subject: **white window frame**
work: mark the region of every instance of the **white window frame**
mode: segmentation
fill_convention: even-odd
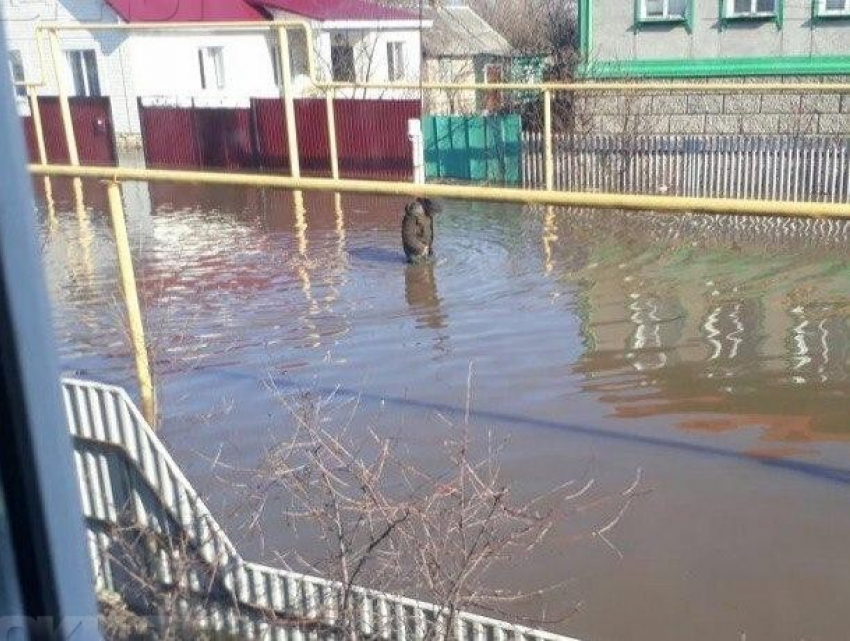
[[[65,51],[71,85],[74,89],[74,95],[85,97],[99,97],[103,95],[103,88],[100,77],[99,70],[99,63],[96,49],[86,48],[70,49]],[[77,86],[74,71],[76,57],[79,57],[82,86]],[[89,66],[87,53],[91,53],[91,60],[93,68]],[[92,70],[96,82],[92,83]]]
[[[27,98],[27,90],[25,86],[17,85],[13,83],[26,82],[26,72],[23,62],[23,58],[21,50],[15,49],[11,49],[8,53],[8,62],[10,73],[14,87],[14,92],[17,98]],[[20,70],[20,74],[15,72]]]
[[[774,17],[777,15],[779,3],[783,0],[773,0],[773,8],[769,11],[756,11],[758,0],[749,0],[750,4],[751,10],[746,12],[736,12],[734,5],[736,0],[725,0],[725,16],[728,18],[751,18]]]
[[[844,4],[844,7],[840,9],[829,9],[827,6],[827,0],[817,0],[818,12],[818,16],[850,16],[850,0],[843,0]]]
[[[226,78],[224,58],[224,47],[220,46],[205,46],[198,49],[198,60],[200,75],[200,85],[202,91],[221,91],[226,89]]]
[[[404,80],[407,74],[406,63],[406,49],[404,41],[390,41],[386,43],[387,55],[387,78],[389,82]]]
[[[269,49],[271,58],[273,78],[275,86],[279,88],[282,86],[281,65],[279,46],[275,43],[269,45]]]
[[[665,22],[679,20],[683,21],[687,19],[688,7],[686,2],[683,13],[679,14],[671,14],[669,8],[670,0],[663,0],[663,15],[659,16],[649,16],[647,10],[647,0],[640,0],[639,5],[639,21],[644,22],[662,21]]]

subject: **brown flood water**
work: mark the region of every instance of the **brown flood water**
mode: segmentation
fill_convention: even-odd
[[[448,420],[463,420],[469,364],[474,368],[470,420],[473,431],[511,435],[504,471],[523,493],[590,475],[604,494],[628,486],[639,468],[648,494],[635,503],[609,537],[623,557],[598,539],[569,544],[573,524],[567,524],[545,548],[503,577],[509,587],[526,588],[569,579],[568,587],[527,607],[562,613],[579,604],[579,612],[553,629],[590,640],[850,639],[850,363],[850,227],[835,223],[573,211],[448,202],[437,224],[437,262],[431,267],[408,268],[401,260],[398,232],[403,201],[343,195],[338,212],[332,195],[306,194],[306,215],[295,216],[289,193],[236,189],[129,185],[126,192],[131,234],[161,391],[162,433],[179,461],[237,540],[242,535],[232,506],[239,493],[218,481],[208,459],[217,455],[241,465],[252,465],[289,420],[267,386],[361,399],[356,421],[405,436],[424,460]],[[89,185],[91,212],[82,225],[62,195],[55,229],[44,228],[44,253],[64,368],[136,390],[118,300],[116,268],[99,186]],[[254,537],[241,537],[247,556],[269,559],[288,543],[285,532],[269,523],[263,548]]]

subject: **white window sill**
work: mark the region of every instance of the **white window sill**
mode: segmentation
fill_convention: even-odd
[[[671,15],[669,16],[644,16],[639,20],[643,23],[654,23],[652,22],[663,23],[682,22],[686,21],[686,15]]]
[[[771,19],[776,18],[776,12],[756,12],[754,13],[737,13],[727,14],[726,18],[730,20],[764,19]]]

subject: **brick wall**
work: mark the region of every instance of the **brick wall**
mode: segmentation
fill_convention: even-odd
[[[681,135],[688,134],[797,134],[850,136],[850,94],[793,92],[789,93],[668,93],[619,95],[605,94],[587,94],[576,97],[574,104],[574,127],[578,133],[641,133]],[[850,82],[850,77],[830,77],[831,82]],[[810,78],[783,79],[787,82],[811,82]],[[775,82],[776,79],[762,78],[748,82]]]

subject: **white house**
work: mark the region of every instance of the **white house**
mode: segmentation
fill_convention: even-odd
[[[429,81],[451,83],[500,83],[506,80],[513,53],[510,43],[469,6],[456,2],[425,8],[425,15],[433,19],[433,27],[423,34],[424,74]],[[487,92],[431,91],[428,96],[429,111],[447,113],[472,113],[485,109],[493,110],[500,106],[501,98],[499,92]]]
[[[310,21],[315,30],[314,49],[320,72],[337,79],[418,81],[421,62],[418,19],[403,11],[383,8],[363,0],[299,0],[124,0],[0,0],[0,11],[9,38],[11,67],[16,81],[44,82],[40,95],[56,95],[47,48],[42,66],[34,30],[39,23],[102,23],[113,24],[238,21],[262,23],[272,18],[294,18]],[[247,106],[250,98],[279,96],[276,39],[270,32],[210,30],[178,31],[154,30],[124,31],[76,30],[60,32],[64,80],[72,96],[108,96],[111,100],[115,130],[119,138],[138,137],[140,130],[138,103],[194,104],[200,106]],[[296,96],[313,92],[306,66],[306,41],[301,33],[293,30],[290,41]],[[369,97],[394,97],[393,92],[370,92]]]
[[[260,32],[214,32],[116,31],[60,31],[64,83],[72,96],[108,96],[111,100],[115,130],[120,135],[139,134],[138,98],[193,100],[227,103],[276,93],[272,60],[267,36]],[[55,95],[57,91],[52,75],[49,51],[44,46],[45,60],[42,68],[34,28],[41,23],[79,24],[96,23],[188,22],[234,20],[263,22],[268,15],[240,0],[218,0],[214,3],[201,0],[182,0],[178,3],[161,0],[135,2],[129,0],[0,0],[0,9],[8,36],[15,80],[45,81],[39,91],[40,95]]]
[[[292,19],[309,20],[316,40],[312,45],[319,75],[324,79],[348,82],[419,82],[422,63],[422,52],[421,30],[432,27],[432,19],[422,19],[414,12],[375,4],[366,0],[250,0],[253,5],[269,11],[273,18],[283,20]],[[292,47],[293,70],[297,89],[305,94],[311,91],[306,61],[306,42],[301,34],[293,34]],[[401,97],[414,92],[394,90],[346,91],[339,96],[370,97]]]

